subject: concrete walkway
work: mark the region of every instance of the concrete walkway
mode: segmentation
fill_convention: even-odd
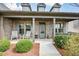
[[[39,40],[34,41],[40,43],[40,53],[39,51],[40,55],[41,56],[62,56],[60,54],[54,46],[51,40],[47,40],[43,39],[44,40],[41,39]]]

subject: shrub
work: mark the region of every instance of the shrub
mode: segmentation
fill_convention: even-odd
[[[68,38],[69,38],[68,35],[57,35],[55,38],[55,43],[58,48],[64,48],[64,44],[65,45]]]
[[[5,51],[8,49],[9,49],[10,45],[10,41],[7,39],[4,39],[0,40],[0,52],[4,52]]]
[[[79,35],[78,35],[74,34],[76,35],[71,35],[65,46],[65,47],[67,51],[66,50],[66,55],[79,55]]]
[[[0,56],[3,56],[3,52],[0,52]]]
[[[28,39],[29,40],[25,39],[21,39],[21,40],[17,42],[16,47],[16,52],[23,53],[24,52],[28,52],[32,47],[32,42]]]

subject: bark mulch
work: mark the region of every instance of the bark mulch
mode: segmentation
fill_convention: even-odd
[[[64,51],[66,50],[58,48],[57,47],[54,43],[54,45],[61,55],[64,56]]]
[[[29,52],[25,53],[18,53],[15,51],[14,50],[14,49],[16,45],[15,44],[11,44],[10,48],[6,51],[4,53],[5,56],[39,56],[39,50],[40,46],[39,48],[40,44],[39,43],[35,43],[34,42],[33,47]]]

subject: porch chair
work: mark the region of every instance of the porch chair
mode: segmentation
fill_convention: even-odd
[[[11,40],[16,39],[18,39],[18,32],[16,31],[12,31],[11,36]]]
[[[25,36],[26,38],[30,38],[31,36],[31,31],[27,31],[26,35]]]

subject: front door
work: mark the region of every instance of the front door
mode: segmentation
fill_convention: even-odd
[[[40,39],[44,39],[46,36],[46,26],[45,22],[40,22],[39,25],[39,35]]]

